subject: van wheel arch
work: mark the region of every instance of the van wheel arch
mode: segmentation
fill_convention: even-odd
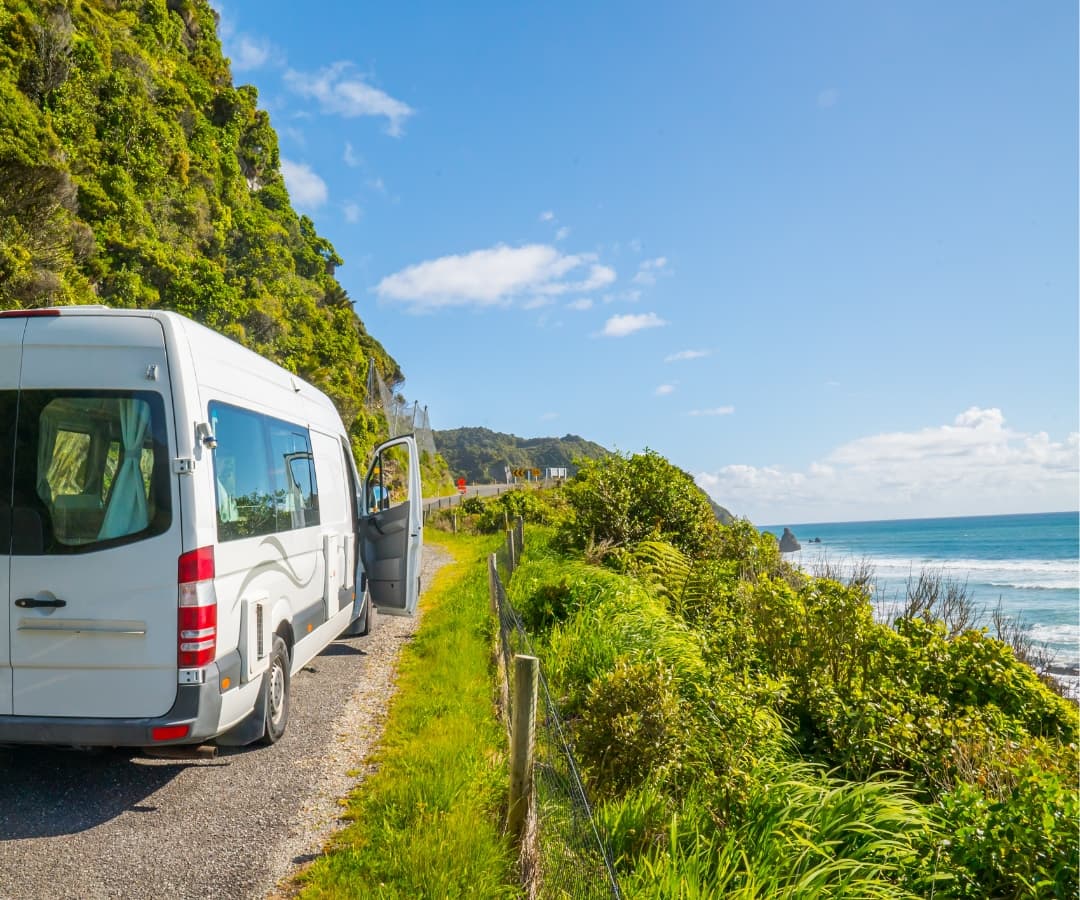
[[[291,663],[291,655],[285,639],[279,631],[274,637],[269,667],[263,675],[263,711],[264,731],[258,742],[267,745],[275,744],[284,734],[288,723],[290,709],[291,681],[290,673]]]
[[[290,661],[293,659],[295,642],[293,630],[290,624],[286,619],[278,624],[275,633],[275,637],[280,637],[284,642]]]

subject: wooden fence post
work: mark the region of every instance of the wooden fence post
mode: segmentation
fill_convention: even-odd
[[[518,516],[515,523],[516,537],[516,541],[515,545],[517,554],[519,557],[524,548],[524,520],[523,516]]]
[[[512,715],[510,773],[510,790],[507,829],[515,841],[520,842],[525,828],[532,790],[532,785],[539,662],[534,656],[516,655],[514,661],[514,677]]]
[[[511,576],[516,568],[517,558],[514,537],[514,532],[511,528],[506,531],[506,543],[508,555],[508,571]]]

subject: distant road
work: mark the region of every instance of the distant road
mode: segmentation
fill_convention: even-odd
[[[495,496],[513,489],[517,485],[499,484],[468,484],[464,495],[456,491],[451,495],[434,498],[425,498],[424,503],[425,510],[447,508],[459,504],[464,497],[488,497]]]

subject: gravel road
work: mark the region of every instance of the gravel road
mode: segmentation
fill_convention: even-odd
[[[339,800],[363,778],[353,774],[380,736],[399,651],[416,630],[418,618],[376,617],[371,636],[336,641],[293,679],[291,717],[286,736],[274,747],[223,748],[216,760],[169,761],[110,751],[74,751],[27,747],[0,750],[0,896],[12,900],[58,898],[265,898],[281,879],[312,858],[339,823]],[[424,551],[423,585],[449,557],[430,544]]]

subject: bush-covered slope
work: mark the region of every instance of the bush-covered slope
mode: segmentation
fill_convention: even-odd
[[[478,427],[466,427],[435,432],[434,436],[437,448],[447,461],[453,477],[464,477],[470,482],[502,482],[505,478],[504,466],[527,468],[567,467],[574,471],[573,461],[580,458],[592,459],[604,457],[609,451],[599,445],[571,433],[561,438],[547,437],[527,439]]]
[[[463,531],[503,522],[502,510],[529,520],[523,557],[509,585],[510,597],[530,635],[589,789],[627,897],[948,898],[955,900],[1076,897],[1080,872],[1077,707],[1057,694],[1005,644],[982,631],[958,626],[944,606],[913,607],[891,623],[876,620],[866,581],[842,582],[801,572],[782,559],[776,539],[742,519],[725,526],[710,519],[707,503],[690,478],[654,452],[585,463],[576,477],[553,491],[510,492],[492,500],[468,499],[456,524]],[[561,859],[567,849],[551,839],[540,851]],[[552,797],[540,818],[564,814]]]
[[[280,169],[277,137],[253,87],[234,85],[216,33],[216,15],[204,0],[73,0],[49,5],[25,0],[2,0],[0,7],[0,308],[100,302],[116,307],[158,307],[176,310],[206,323],[317,384],[336,401],[362,455],[372,444],[379,424],[363,410],[369,356],[389,381],[401,380],[397,364],[367,332],[333,273],[342,261],[329,242],[317,234],[312,220],[293,211]]]

